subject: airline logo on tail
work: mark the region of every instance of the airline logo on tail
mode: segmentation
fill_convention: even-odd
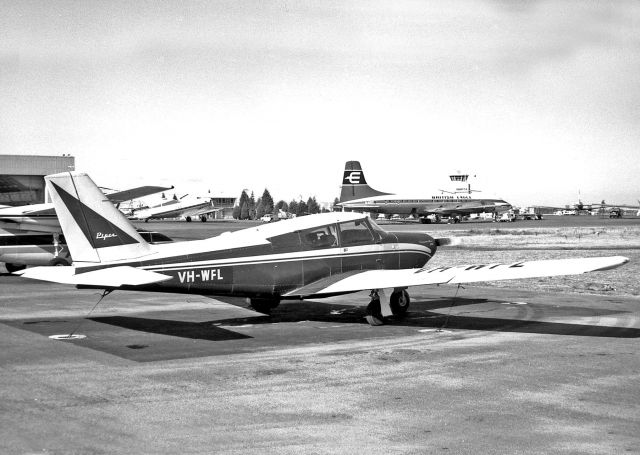
[[[370,187],[367,183],[360,162],[356,161],[346,161],[343,176],[341,193],[339,201],[342,203],[357,199],[375,196],[386,195],[391,194],[378,191]]]
[[[130,236],[125,232],[74,197],[59,186],[55,182],[50,182],[71,214],[87,240],[93,248],[101,248],[139,243],[138,241]]]
[[[367,184],[362,170],[345,170],[343,178],[343,184]]]

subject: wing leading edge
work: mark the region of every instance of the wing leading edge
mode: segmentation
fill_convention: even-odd
[[[602,257],[531,261],[526,261],[509,264],[483,264],[433,268],[390,270],[371,270],[344,277],[322,288],[314,287],[315,295],[336,294],[372,289],[395,288],[439,284],[457,284],[478,282],[580,274],[590,272],[608,270],[618,267],[628,262],[628,258],[620,256]],[[298,291],[292,291],[288,296],[298,295]]]

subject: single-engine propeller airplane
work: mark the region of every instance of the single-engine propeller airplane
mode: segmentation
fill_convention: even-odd
[[[337,212],[312,215],[223,234],[209,239],[153,245],[144,241],[123,214],[115,208],[85,173],[69,172],[45,177],[74,262],[72,267],[37,267],[21,272],[24,277],[105,290],[104,295],[113,290],[136,290],[193,293],[207,295],[247,297],[255,310],[268,313],[282,301],[334,296],[371,289],[371,299],[366,312],[366,320],[373,325],[382,325],[385,316],[402,316],[410,305],[407,287],[434,284],[455,284],[484,281],[574,274],[611,269],[628,262],[626,257],[601,257],[428,268],[426,264],[444,242],[422,232],[386,232],[364,214]],[[389,300],[382,298],[380,290],[392,288]]]

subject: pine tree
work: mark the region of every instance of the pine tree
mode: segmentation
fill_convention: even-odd
[[[309,208],[307,203],[302,200],[300,200],[298,204],[297,212],[297,216],[301,216],[306,215],[309,213]]]
[[[269,191],[265,187],[261,200],[262,198],[262,203],[264,207],[264,212],[267,213],[273,213],[274,209],[274,202],[272,196],[271,196]]]
[[[256,200],[255,199],[254,192],[252,191],[248,202],[249,218],[251,219],[255,219]]]
[[[249,218],[249,213],[248,204],[246,201],[241,207],[241,213],[240,218],[241,220],[245,220]]]
[[[243,206],[243,204],[248,203],[249,199],[249,197],[246,192],[246,190],[243,190],[240,197],[238,204],[239,208]]]
[[[298,202],[292,199],[288,205],[289,211],[292,214],[298,215]]]
[[[257,203],[256,210],[256,219],[261,219],[265,214],[265,207],[262,198],[260,198]]]
[[[307,201],[308,213],[311,214],[316,214],[320,212],[320,208],[316,200],[315,196],[313,197],[309,197]]]
[[[233,209],[232,215],[234,219],[240,219],[241,215],[241,208],[239,205],[235,205]]]

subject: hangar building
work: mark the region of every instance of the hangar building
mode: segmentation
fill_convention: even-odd
[[[12,155],[0,154],[0,205],[18,206],[45,202],[45,185],[44,176],[75,169],[75,157],[70,155],[54,156],[32,155]]]

